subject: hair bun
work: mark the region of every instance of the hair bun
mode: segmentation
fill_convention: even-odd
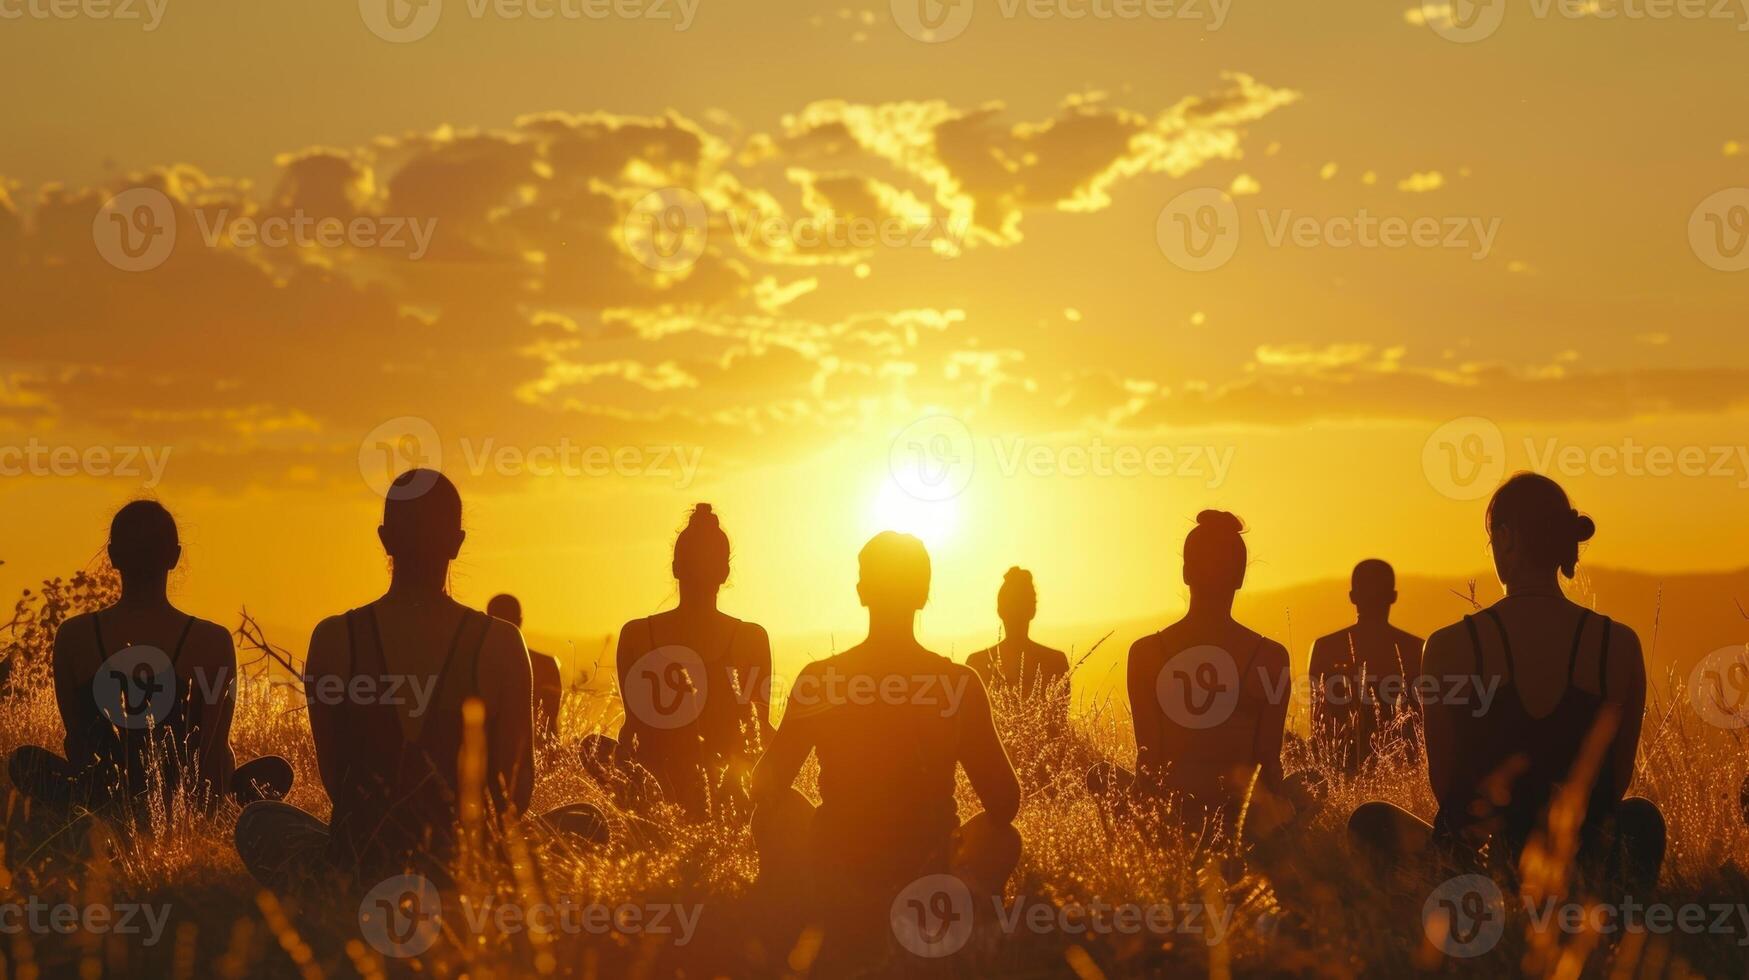
[[[1200,512],[1197,516],[1197,526],[1224,533],[1239,534],[1243,532],[1243,524],[1237,516],[1227,511],[1208,509]]]
[[[1580,543],[1588,541],[1596,534],[1596,523],[1589,517],[1580,513],[1576,509],[1571,512],[1574,540]]]
[[[699,503],[694,508],[689,518],[688,527],[702,527],[717,528],[721,524],[709,503]]]
[[[1013,565],[1004,575],[1004,584],[1032,584],[1032,572]]]

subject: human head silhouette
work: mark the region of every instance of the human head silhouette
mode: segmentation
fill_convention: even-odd
[[[862,603],[873,614],[914,613],[926,604],[929,593],[931,572],[930,559],[922,542],[914,536],[892,531],[884,531],[874,536],[859,553],[859,572],[858,593]]]
[[[156,501],[143,499],[128,503],[115,514],[110,528],[107,552],[110,563],[125,579],[166,574],[180,562],[181,553],[177,524],[169,511]]]
[[[1193,593],[1229,594],[1237,592],[1243,585],[1247,561],[1247,548],[1243,538],[1244,526],[1238,517],[1228,512],[1215,510],[1204,510],[1197,515],[1197,524],[1186,537],[1183,552],[1184,563],[1183,580]]]
[[[1358,563],[1353,569],[1349,597],[1362,617],[1384,617],[1397,599],[1393,566],[1380,559],[1367,559]]]
[[[397,478],[386,496],[382,522],[378,530],[378,536],[386,552],[398,565],[435,566],[445,565],[456,557],[465,538],[462,528],[462,506],[458,490],[448,478],[435,471],[414,468]],[[424,492],[415,494],[407,492],[412,486],[427,486]]]
[[[489,600],[486,607],[487,614],[495,618],[509,623],[519,628],[522,624],[522,611],[519,600],[515,596],[508,594],[499,594]]]
[[[1496,490],[1487,508],[1486,523],[1496,569],[1502,583],[1552,574],[1556,568],[1568,579],[1574,577],[1580,544],[1591,539],[1597,530],[1593,521],[1573,508],[1565,491],[1553,479],[1531,472],[1519,472],[1510,477]]]
[[[1024,633],[1036,614],[1037,596],[1031,572],[1017,567],[1011,567],[1005,574],[997,598],[997,609],[999,617],[1010,633]]]
[[[678,534],[673,548],[672,572],[676,580],[684,585],[718,589],[728,578],[730,566],[730,545],[711,504],[699,503],[692,510],[687,524]]]

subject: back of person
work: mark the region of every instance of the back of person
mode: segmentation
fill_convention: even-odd
[[[1633,630],[1571,602],[1562,592],[1559,577],[1573,578],[1581,545],[1596,533],[1593,521],[1572,508],[1564,491],[1546,476],[1518,472],[1495,490],[1485,521],[1497,574],[1506,594],[1497,604],[1433,633],[1426,645],[1422,670],[1440,681],[1441,695],[1424,706],[1429,782],[1440,809],[1432,824],[1384,800],[1361,804],[1349,818],[1350,837],[1361,849],[1388,864],[1438,851],[1461,864],[1489,863],[1499,872],[1562,876],[1575,870],[1591,884],[1625,888],[1632,895],[1655,886],[1668,837],[1662,814],[1648,799],[1624,797],[1632,782],[1646,697],[1645,667],[1638,639]],[[1556,801],[1569,795],[1583,805],[1583,813],[1562,810]],[[1447,679],[1470,680],[1461,694]],[[1535,845],[1540,860],[1518,860]]]
[[[1235,819],[1245,793],[1256,783],[1253,812],[1260,821],[1275,822],[1279,811],[1267,797],[1285,792],[1280,756],[1288,702],[1288,660],[1285,648],[1236,622],[1231,611],[1236,593],[1243,585],[1247,560],[1242,524],[1232,513],[1203,510],[1184,544],[1184,581],[1190,591],[1190,605],[1184,617],[1161,632],[1137,641],[1131,648],[1128,664],[1128,684],[1137,745],[1137,774],[1116,777],[1146,794],[1173,793],[1186,804],[1186,816],[1220,806],[1227,820]],[[1090,786],[1103,786],[1110,777],[1090,772]]]
[[[108,557],[122,579],[122,599],[108,608],[69,618],[57,632],[53,662],[55,686],[65,733],[63,760],[33,749],[19,760],[19,775],[50,796],[62,795],[51,774],[80,774],[88,803],[160,790],[167,794],[186,786],[205,792],[227,790],[235,764],[227,739],[234,702],[235,651],[228,630],[175,609],[167,597],[167,579],[182,555],[175,520],[163,506],[153,501],[134,501],[118,511],[111,525]]]
[[[331,737],[355,747],[331,791],[333,806],[330,858],[343,866],[374,867],[413,866],[423,861],[442,861],[452,854],[461,787],[458,771],[464,746],[464,704],[481,696],[479,677],[482,652],[492,620],[482,613],[458,607],[449,616],[455,623],[443,659],[435,670],[407,670],[411,657],[390,655],[376,603],[348,612],[344,617],[348,658],[343,670],[311,678],[314,684],[332,683],[345,690],[373,689],[381,695],[347,702],[331,715]]]
[[[955,769],[960,757],[960,717],[957,708],[976,679],[968,669],[936,655],[924,654],[902,673],[890,665],[877,667],[848,652],[812,666],[799,679],[786,710],[811,717],[820,769],[819,788],[822,801],[816,825],[822,856],[862,876],[891,874],[907,880],[921,873],[927,861],[946,858],[945,843],[959,822],[954,799]],[[819,682],[823,702],[810,705],[814,683]],[[840,695],[825,694],[836,687]]]
[[[1170,762],[1162,768],[1160,789],[1203,807],[1216,807],[1238,799],[1245,792],[1260,762],[1258,748],[1263,726],[1270,721],[1269,692],[1274,678],[1269,668],[1277,658],[1269,657],[1268,639],[1242,630],[1236,641],[1218,646],[1186,639],[1182,626],[1157,633],[1141,642],[1153,647],[1150,657],[1162,665],[1161,685],[1184,693],[1167,692],[1160,696],[1174,707],[1161,717],[1161,755]],[[1203,649],[1218,649],[1237,668],[1213,667],[1213,657],[1200,654]],[[1227,695],[1228,684],[1236,684],[1236,698]],[[1224,676],[1214,681],[1216,669]]]
[[[1463,628],[1474,655],[1473,674],[1495,693],[1487,710],[1444,712],[1444,720],[1461,751],[1454,756],[1450,785],[1441,796],[1436,828],[1461,839],[1499,838],[1514,855],[1543,821],[1551,801],[1571,779],[1588,781],[1585,826],[1593,832],[1624,794],[1615,779],[1618,752],[1633,750],[1614,739],[1623,719],[1622,690],[1610,698],[1611,638],[1624,627],[1563,599],[1537,597],[1505,600],[1463,620]],[[1598,739],[1586,760],[1587,741]],[[1630,686],[1617,677],[1617,688]]]
[[[1394,569],[1381,559],[1367,559],[1354,566],[1349,596],[1357,611],[1357,622],[1343,630],[1319,638],[1313,644],[1308,672],[1312,688],[1311,717],[1313,733],[1325,742],[1338,768],[1350,773],[1356,773],[1380,746],[1380,735],[1394,734],[1405,739],[1412,753],[1419,743],[1416,731],[1399,728],[1404,718],[1418,713],[1423,639],[1393,626],[1387,618],[1397,599]]]

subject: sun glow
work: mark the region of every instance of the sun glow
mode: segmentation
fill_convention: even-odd
[[[959,511],[957,497],[938,501],[918,499],[889,478],[882,481],[871,507],[874,531],[893,530],[916,535],[933,554],[951,539],[959,524]]]

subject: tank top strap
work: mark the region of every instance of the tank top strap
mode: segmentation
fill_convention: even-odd
[[[196,621],[194,616],[190,615],[186,621],[170,658],[173,667],[177,664],[187,640]]]
[[[1502,645],[1502,650],[1506,665],[1507,684],[1515,684],[1515,666],[1509,637],[1503,620],[1492,607],[1484,611],[1494,623],[1499,633]],[[1478,646],[1478,661],[1480,658],[1480,650]]]
[[[1482,675],[1483,667],[1481,644],[1478,630],[1475,624],[1474,615],[1464,615],[1463,620],[1471,641],[1473,654],[1475,661],[1476,675],[1479,679]]]
[[[1571,647],[1568,676],[1568,685],[1571,686],[1575,678],[1577,662],[1585,629],[1592,616],[1590,609],[1582,609],[1575,631]]]
[[[477,692],[479,660],[491,622],[490,617],[469,610],[465,612],[457,626],[448,652],[439,674],[433,705],[438,709],[433,717],[448,718],[452,712],[459,713],[463,703]],[[478,621],[480,628],[464,661],[458,660],[458,655],[464,648],[463,640],[471,623]],[[422,731],[431,731],[429,724]]]
[[[1614,624],[1608,616],[1600,616],[1603,633],[1599,657],[1599,695],[1607,698],[1607,670],[1609,647]]]

